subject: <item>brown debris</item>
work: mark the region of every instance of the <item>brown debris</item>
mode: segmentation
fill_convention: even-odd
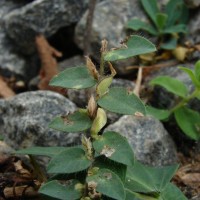
[[[15,92],[11,89],[3,78],[4,77],[0,76],[0,96],[4,98],[9,98],[13,96],[15,96]]]
[[[50,45],[44,36],[45,35],[37,35],[35,41],[36,45],[39,56],[41,60],[40,80],[40,82],[38,86],[40,90],[50,90],[62,93],[62,89],[49,86],[49,82],[54,76],[58,74],[58,65],[56,59],[57,57],[61,57],[62,55],[62,53],[58,51]]]
[[[22,161],[18,158],[14,156],[10,156],[10,157],[3,155],[5,156],[1,156],[0,163],[0,196],[4,199],[20,199],[23,197],[34,197],[38,196],[38,192],[37,192],[41,184],[37,179],[33,177],[31,170],[31,169],[27,168]]]

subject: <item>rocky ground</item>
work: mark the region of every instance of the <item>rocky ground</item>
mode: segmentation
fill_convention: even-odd
[[[76,1],[56,0],[47,1],[43,0],[0,0],[0,97],[0,134],[4,142],[0,143],[0,196],[9,176],[3,181],[1,177],[7,172],[12,174],[16,168],[16,162],[21,159],[10,156],[11,151],[37,145],[42,146],[71,146],[80,142],[80,134],[65,134],[48,128],[48,124],[55,116],[73,112],[76,108],[85,106],[89,95],[89,91],[59,91],[55,91],[55,88],[49,88],[47,84],[52,75],[69,67],[84,64],[84,43],[87,38],[87,34],[85,34],[89,0]],[[109,124],[105,129],[119,131],[128,138],[138,160],[146,164],[157,166],[169,165],[178,162],[180,163],[180,168],[173,180],[181,189],[190,200],[200,200],[200,141],[193,141],[185,137],[178,128],[174,126],[173,122],[164,124],[152,117],[148,116],[141,119],[130,116],[124,116],[108,113]],[[117,47],[119,43],[128,34],[125,26],[126,22],[135,16],[146,20],[146,16],[138,0],[98,0],[95,9],[88,53],[98,66],[99,51],[102,39],[107,38],[110,47]],[[161,60],[159,69],[153,65],[143,76],[143,83],[142,87],[149,91],[148,82],[157,75],[169,75],[183,81],[192,91],[192,84],[188,77],[176,67],[183,65],[194,69],[194,63],[200,59],[200,2],[193,0],[186,0],[187,5],[190,10],[190,19],[188,23],[189,32],[182,40],[182,44],[188,43],[183,47],[190,49],[190,53],[181,63],[171,55],[166,61]],[[122,86],[133,89],[135,86],[136,70],[126,66],[138,66],[138,60],[134,58],[124,62],[113,63],[118,73],[113,85]],[[173,105],[176,99],[161,89],[157,89],[145,95],[145,99],[154,105],[160,107]],[[194,110],[200,111],[200,101],[195,101],[190,103]],[[9,186],[15,183],[17,179],[10,181]],[[159,0],[160,6],[167,1]],[[48,54],[43,53],[43,47]],[[149,40],[155,41],[154,37]]]

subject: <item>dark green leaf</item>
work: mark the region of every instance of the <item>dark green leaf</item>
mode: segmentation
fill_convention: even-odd
[[[130,166],[134,164],[134,156],[133,151],[126,138],[122,136],[118,133],[114,132],[106,132],[95,141],[93,143],[94,148],[100,155],[104,155],[108,158],[116,162],[118,162]]]
[[[87,113],[86,113],[82,111],[77,111],[72,114],[70,114],[66,116],[60,116],[55,118],[49,125],[49,127],[54,129],[57,130],[65,132],[78,132],[86,130],[91,127],[92,123]]]
[[[163,33],[169,34],[180,33],[187,33],[187,26],[184,24],[178,24],[173,26],[167,27],[163,30]]]
[[[200,139],[200,115],[199,113],[184,106],[175,111],[175,118],[179,126],[184,133],[189,137],[195,140],[196,140]]]
[[[99,169],[95,175],[88,176],[86,180],[89,186],[91,184],[96,185],[96,190],[106,196],[119,200],[124,200],[125,198],[125,193],[124,186],[121,180],[116,174],[111,171],[107,169]]]
[[[114,88],[110,88],[108,93],[98,100],[98,105],[112,112],[115,112],[121,114],[133,115],[137,112],[139,112],[145,115],[146,112],[145,107],[141,101],[137,96],[132,93],[129,94],[127,90],[124,88],[112,87]]]
[[[126,45],[127,45],[127,48],[125,47],[109,51],[105,54],[104,60],[107,61],[113,61],[125,59],[132,57],[137,55],[144,54],[156,51],[156,49],[154,45],[148,40],[140,36],[137,36],[135,35],[130,37]]]
[[[156,26],[156,14],[159,13],[158,5],[157,4],[157,0],[141,0],[141,2],[143,6],[144,9]]]
[[[126,199],[124,200],[158,200],[158,197],[153,197],[150,195],[137,193],[130,190],[126,188],[125,190],[126,192]]]
[[[167,110],[160,109],[149,106],[146,106],[147,114],[150,115],[151,115],[160,120],[164,120],[168,118],[170,116],[170,112]]]
[[[156,16],[156,23],[158,30],[161,30],[159,31],[163,30],[164,26],[165,27],[167,19],[167,15],[162,13],[157,13]]]
[[[171,199],[176,200],[188,200],[185,196],[174,184],[170,183],[167,184],[167,185],[161,193],[161,198],[160,196],[159,200],[173,200]]]
[[[157,85],[163,87],[168,91],[183,98],[187,97],[188,91],[184,83],[174,78],[167,76],[159,76],[157,77],[151,81],[150,82],[151,85]]]
[[[135,162],[135,165],[131,167],[128,167],[127,172],[127,180],[125,186],[125,188],[129,189],[131,191],[136,192],[140,192],[153,195],[155,196],[159,194],[160,192],[164,190],[165,187],[169,182],[178,168],[178,165],[169,166],[165,167],[152,167],[146,166],[138,162]]]
[[[151,25],[146,22],[141,21],[140,19],[135,18],[133,19],[128,21],[127,25],[125,26],[128,28],[136,31],[140,30],[144,30],[148,32],[153,35],[157,36],[158,34],[157,30]]]
[[[200,87],[200,81],[198,81],[198,80],[194,73],[191,69],[184,67],[179,67],[179,69],[180,69],[189,75],[189,76],[193,83],[196,87]]]
[[[29,148],[16,151],[16,154],[20,154],[35,155],[47,156],[52,157],[67,149],[66,147],[31,147]]]
[[[67,150],[63,151],[59,154],[54,157],[53,158],[49,163],[47,169],[49,173],[72,173],[82,171],[86,169],[91,165],[92,161],[88,159],[85,155],[85,151],[81,148],[75,147],[71,147],[73,148],[68,148]]]
[[[66,88],[80,89],[89,88],[95,85],[96,84],[96,80],[91,76],[86,66],[77,66],[79,67],[75,67],[69,68],[60,73],[51,80],[50,83],[51,86],[56,86]]]
[[[39,188],[39,193],[58,199],[63,200],[76,200],[80,198],[81,197],[81,193],[80,191],[76,189],[76,185],[81,183],[77,182],[79,181],[74,180],[68,185],[63,185],[59,183],[60,182],[53,180],[55,181],[52,181],[48,182],[41,186],[40,190]]]
[[[108,169],[115,173],[115,174],[119,176],[120,180],[121,179],[123,183],[125,182],[127,166],[118,162],[113,161],[109,159],[104,156],[99,156],[95,158],[94,167],[97,167],[102,169],[105,168],[103,169]]]
[[[168,16],[167,26],[169,27],[173,25],[180,19],[181,19],[183,5],[183,1],[181,0],[169,0],[165,8],[166,13]]]

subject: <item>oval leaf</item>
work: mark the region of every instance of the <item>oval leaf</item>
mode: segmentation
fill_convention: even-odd
[[[168,118],[169,117],[171,113],[167,110],[166,110],[155,108],[151,106],[146,106],[147,114],[150,115],[151,115],[160,120],[164,120]]]
[[[101,136],[97,139],[97,140],[93,142],[93,146],[96,152],[100,154],[105,156],[111,160],[130,166],[134,164],[134,156],[133,151],[126,138],[115,132],[106,132]]]
[[[94,187],[95,185],[96,190],[106,196],[119,200],[124,200],[125,198],[125,192],[123,184],[120,178],[115,174],[111,171],[107,169],[99,169],[97,173],[94,175],[87,177],[86,182],[87,180],[88,185],[93,184]]]
[[[184,133],[191,138],[195,140],[196,140],[200,139],[200,115],[199,113],[184,106],[175,111],[175,118],[179,126]]]
[[[81,183],[75,180],[71,181],[69,185],[63,185],[59,183],[60,182],[54,180],[54,181],[47,182],[46,184],[42,185],[40,189],[39,188],[39,193],[43,194],[50,197],[62,200],[76,200],[80,198],[81,197],[81,193],[80,191],[76,189],[76,185]]]
[[[164,87],[164,88],[170,92],[183,98],[187,97],[188,91],[184,83],[174,78],[167,76],[160,76],[158,77],[157,77],[151,81],[150,82],[151,85],[156,85]]]
[[[200,83],[192,70],[188,68],[184,67],[179,67],[179,69],[181,69],[183,71],[188,74],[193,83],[196,87],[200,87]]]
[[[113,61],[125,59],[132,57],[137,55],[144,54],[156,51],[156,49],[154,45],[148,40],[140,36],[137,36],[135,35],[130,37],[126,45],[127,45],[127,48],[125,47],[114,50],[108,51],[105,55],[104,60],[107,61]]]
[[[127,28],[132,29],[136,31],[140,30],[144,30],[155,36],[159,34],[158,33],[156,29],[151,25],[146,22],[141,21],[140,19],[135,18],[129,21],[128,22],[126,26]]]
[[[82,171],[86,169],[90,166],[92,162],[85,156],[85,151],[81,148],[76,147],[72,148],[68,148],[67,150],[63,151],[59,154],[54,157],[53,158],[49,163],[47,169],[49,173],[72,173]]]
[[[70,114],[67,116],[60,116],[55,118],[49,125],[49,127],[54,129],[57,130],[65,132],[78,132],[86,130],[91,127],[92,122],[91,121],[89,117],[86,113],[79,111],[77,111],[72,114]]]
[[[80,89],[89,88],[95,85],[96,84],[96,80],[91,76],[86,66],[77,66],[79,67],[75,67],[69,68],[60,73],[51,80],[49,84],[52,86],[56,86],[66,88]]]
[[[144,9],[156,26],[156,15],[159,11],[158,5],[157,4],[157,0],[141,0],[141,2],[143,6]]]
[[[168,183],[164,190],[164,191],[161,192],[161,199],[164,200],[188,200],[185,196],[179,189],[178,187],[171,183]]]
[[[156,193],[154,194],[159,193],[164,190],[165,186],[168,184],[175,173],[178,167],[178,165],[169,166],[163,167],[152,167],[146,166],[136,161],[134,165],[135,166],[132,166],[128,167],[127,174],[127,178],[125,186],[125,188],[129,189],[130,191],[137,192],[147,193],[151,194]]]
[[[114,87],[109,89],[109,92],[97,101],[98,105],[104,108],[109,111],[121,114],[133,115],[138,112],[144,114],[146,113],[145,107],[140,99],[134,94],[133,93],[129,94],[127,90],[125,88],[115,87]]]
[[[47,156],[52,157],[67,149],[66,147],[31,147],[29,148],[16,151],[16,154],[20,154],[35,155]]]

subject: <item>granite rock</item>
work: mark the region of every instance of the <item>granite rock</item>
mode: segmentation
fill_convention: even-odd
[[[23,51],[25,54],[30,54],[34,52],[34,46],[35,36],[40,33],[48,37],[55,33],[59,28],[70,25],[77,22],[79,20],[87,6],[87,1],[80,1],[72,0],[68,1],[64,0],[50,0],[52,1],[44,0],[35,0],[24,6],[11,12],[5,16],[4,21],[6,29],[8,34]]]
[[[19,54],[12,41],[7,35],[4,26],[4,19],[6,15],[14,10],[18,9],[24,6],[27,2],[28,1],[19,1],[5,0],[1,0],[0,3],[0,27],[1,25],[0,32],[0,69],[1,75],[5,76],[6,77],[10,77],[13,75],[21,77],[25,77],[26,71],[27,63],[24,57],[20,55]],[[30,63],[29,61],[29,65],[30,67]]]
[[[89,54],[98,60],[99,58],[99,53],[101,45],[101,41],[105,38],[108,42],[109,48],[119,47],[119,43],[126,37],[126,32],[125,25],[127,21],[134,17],[137,17],[141,19],[147,19],[144,13],[143,9],[140,8],[140,4],[138,0],[105,0],[105,1],[98,3],[95,8],[93,20],[92,31],[90,41],[91,43],[89,49]],[[85,13],[77,25],[75,33],[75,40],[78,46],[82,49],[84,48],[85,27],[86,25],[87,11]],[[131,72],[124,69],[125,66],[129,66],[133,62],[135,62],[135,59],[129,59],[128,64],[123,62],[118,63],[113,66],[117,69],[119,67],[118,73],[127,74]]]
[[[148,116],[142,117],[130,116],[124,115],[126,116],[121,117],[118,121],[113,124],[108,126],[104,131],[114,131],[119,133],[126,137],[132,147],[136,157],[136,159],[140,161],[145,164],[153,166],[164,166],[173,164],[177,162],[176,148],[170,136],[161,123],[156,119],[152,117]]]
[[[75,104],[63,96],[54,92],[46,91],[38,91],[36,92],[28,92],[22,93],[10,99],[6,100],[0,100],[0,134],[2,134],[6,143],[15,149],[19,149],[28,147],[33,146],[68,146],[74,144],[78,142],[80,138],[80,134],[76,133],[65,133],[48,128],[49,122],[55,117],[59,115],[66,114],[75,111],[76,107]]]

